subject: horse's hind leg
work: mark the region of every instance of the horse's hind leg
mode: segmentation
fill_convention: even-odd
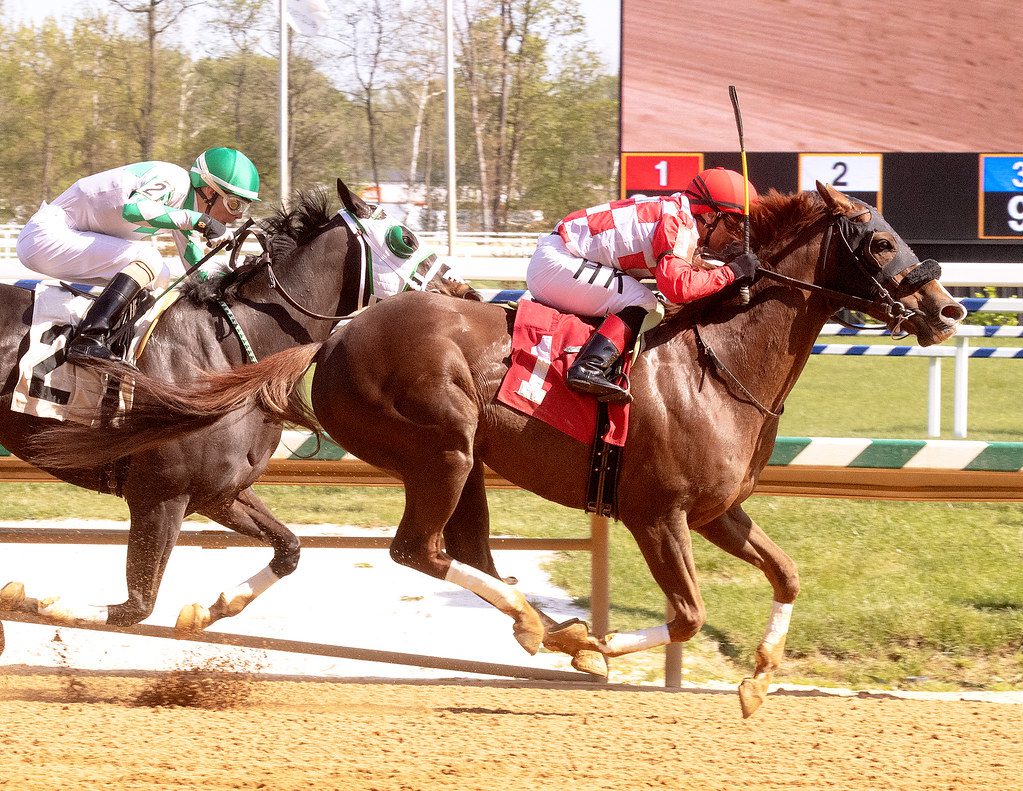
[[[513,633],[520,644],[530,654],[537,653],[544,635],[544,628],[538,613],[528,602],[523,594],[496,576],[454,559],[441,549],[441,538],[444,527],[457,508],[462,489],[473,468],[471,446],[466,438],[463,450],[445,450],[426,440],[419,447],[430,448],[429,458],[420,457],[406,462],[406,469],[417,472],[403,475],[406,489],[406,507],[390,549],[392,560],[437,578],[452,582],[472,592],[514,619]]]
[[[765,634],[756,651],[756,666],[754,676],[743,681],[739,690],[743,717],[750,717],[765,699],[773,672],[779,667],[783,658],[785,641],[793,603],[799,592],[799,580],[795,564],[739,506],[735,505],[720,517],[700,527],[697,532],[725,551],[762,570],[773,588],[772,611]]]
[[[208,608],[198,603],[184,606],[177,619],[176,628],[188,631],[200,631],[221,618],[237,615],[272,585],[295,570],[299,561],[300,545],[298,537],[276,518],[249,487],[238,494],[227,507],[200,509],[200,513],[237,532],[264,542],[274,548],[274,555],[268,566],[233,589],[221,593],[214,604]]]
[[[456,508],[443,529],[445,551],[454,559],[500,579],[489,544],[489,512],[485,489],[484,464],[476,459],[462,488]]]
[[[126,571],[128,598],[123,604],[110,606],[107,621],[111,625],[125,626],[139,623],[151,614],[155,604],[160,584],[172,551],[176,544],[189,499],[187,495],[181,495],[176,498],[155,503],[128,500],[131,519],[128,541]]]

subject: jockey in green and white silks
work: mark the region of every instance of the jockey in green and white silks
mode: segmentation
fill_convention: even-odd
[[[72,362],[95,357],[109,359],[113,356],[107,347],[108,336],[118,317],[142,288],[165,285],[204,255],[199,240],[212,247],[230,237],[225,224],[242,217],[249,203],[258,200],[259,176],[254,164],[242,153],[230,148],[212,148],[199,155],[190,172],[174,164],[156,161],[131,164],[82,178],[50,203],[43,203],[19,235],[16,248],[20,261],[28,268],[53,278],[93,285],[108,284],[84,318],[66,353]],[[153,234],[169,230],[178,249],[179,260],[162,258],[152,241]]]

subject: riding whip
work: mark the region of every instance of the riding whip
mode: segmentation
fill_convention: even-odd
[[[160,296],[167,293],[179,283],[221,251],[225,249],[229,249],[235,242],[235,240],[241,238],[244,234],[254,223],[253,218],[248,218],[237,231],[232,234],[231,238],[225,240],[220,243],[199,260],[186,269],[184,273],[171,283],[163,291]]]
[[[729,93],[734,112],[738,134],[743,177],[744,181],[743,187],[744,201],[743,231],[744,239],[744,253],[750,253],[749,185],[747,161],[744,145],[743,125],[735,85],[730,85]],[[750,302],[750,290],[748,285],[743,285],[740,289],[740,301],[744,306]]]

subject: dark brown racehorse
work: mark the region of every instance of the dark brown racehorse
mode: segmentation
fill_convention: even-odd
[[[299,539],[266,508],[251,487],[264,470],[281,437],[281,425],[254,413],[216,422],[208,431],[133,455],[129,463],[111,467],[98,457],[82,456],[75,470],[50,467],[32,452],[29,440],[54,421],[12,412],[9,407],[18,375],[17,360],[25,348],[32,311],[32,291],[0,284],[0,369],[7,372],[0,397],[0,443],[13,453],[77,485],[102,492],[116,488],[128,502],[131,518],[126,565],[128,601],[108,607],[88,607],[67,597],[40,603],[39,598],[25,597],[22,583],[10,583],[0,593],[0,610],[25,609],[65,622],[81,618],[119,625],[135,624],[151,614],[162,576],[185,516],[196,512],[272,547],[275,553],[268,567],[241,585],[222,594],[211,608],[193,604],[182,611],[181,628],[203,628],[216,619],[236,614],[269,585],[295,570],[299,557]],[[366,269],[354,231],[334,210],[325,191],[304,194],[292,209],[281,210],[261,224],[273,252],[218,280],[192,283],[189,299],[179,300],[162,318],[140,361],[141,371],[171,382],[192,376],[196,370],[229,369],[246,361],[241,340],[229,326],[221,301],[227,303],[255,355],[260,359],[287,348],[324,340],[339,319],[360,307],[360,286]],[[344,208],[369,226],[372,208],[356,196],[338,179],[338,193]],[[451,280],[430,263],[430,288],[463,296],[469,287]],[[0,583],[18,570],[4,568],[0,553]],[[107,430],[91,429],[100,445]]]
[[[928,345],[949,339],[966,313],[937,281],[936,263],[920,261],[875,209],[819,184],[817,193],[766,196],[752,209],[752,239],[765,266],[745,307],[735,298],[678,309],[646,337],[647,347],[633,368],[631,426],[621,465],[619,512],[676,614],[670,623],[633,633],[591,637],[580,624],[556,625],[498,576],[486,548],[488,516],[484,484],[484,463],[519,486],[570,507],[584,507],[591,448],[496,402],[495,395],[509,365],[511,314],[498,307],[414,294],[398,296],[357,319],[322,345],[289,350],[258,365],[211,377],[192,389],[174,390],[153,382],[138,383],[165,415],[163,434],[126,429],[105,452],[111,458],[254,405],[277,419],[315,425],[293,388],[310,361],[317,363],[312,392],[314,415],[335,440],[356,456],[398,476],[406,487],[406,508],[390,550],[395,561],[470,589],[514,619],[515,638],[531,653],[544,644],[575,655],[577,667],[607,673],[603,658],[690,639],[706,620],[691,549],[691,531],[762,570],[773,588],[773,611],[757,653],[755,674],[739,690],[746,717],[762,703],[772,673],[781,661],[790,610],[800,588],[794,563],[741,508],[772,453],[781,408],[804,366],[823,324],[839,307],[855,307]],[[95,446],[68,437],[71,457]]]

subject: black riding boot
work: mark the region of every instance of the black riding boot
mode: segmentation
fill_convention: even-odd
[[[598,331],[593,334],[582,348],[573,364],[566,373],[566,382],[569,388],[575,391],[596,396],[598,400],[612,403],[630,401],[631,397],[627,391],[607,378],[610,368],[617,360],[621,353],[614,343]]]
[[[632,398],[629,391],[609,379],[608,373],[623,351],[629,349],[640,330],[648,311],[638,306],[632,306],[605,318],[601,325],[583,346],[573,364],[566,373],[566,383],[570,389],[595,396],[599,401],[611,403],[630,402]]]
[[[67,348],[67,359],[73,363],[87,362],[92,359],[116,360],[116,356],[108,347],[109,335],[116,321],[142,288],[134,279],[123,273],[118,273],[90,307],[79,326],[76,335]]]

